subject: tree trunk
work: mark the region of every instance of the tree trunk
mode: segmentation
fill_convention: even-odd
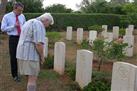
[[[102,70],[101,69],[102,64],[103,62],[102,58],[99,58],[99,60],[98,71]]]
[[[2,19],[2,18],[5,13],[6,10],[7,0],[1,0],[0,7],[0,23]]]

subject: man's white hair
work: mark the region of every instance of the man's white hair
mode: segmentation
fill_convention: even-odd
[[[38,17],[38,19],[43,20],[48,19],[50,23],[50,25],[53,25],[54,24],[54,20],[51,14],[49,13],[46,13],[42,14],[42,15]]]

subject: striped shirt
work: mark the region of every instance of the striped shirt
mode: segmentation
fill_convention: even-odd
[[[41,21],[40,21],[36,19],[32,19],[28,21],[23,25],[19,41],[17,48],[17,52],[16,57],[19,59],[24,60],[35,61],[39,61],[39,56],[36,50],[36,49],[35,45],[40,42],[44,44],[45,44],[45,28]]]

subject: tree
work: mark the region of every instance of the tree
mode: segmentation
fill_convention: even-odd
[[[129,0],[111,0],[112,3],[116,3],[123,4],[129,2]]]
[[[27,13],[39,13],[44,12],[44,9],[42,7],[43,5],[42,4],[43,0],[16,0],[18,2],[20,2],[24,4],[24,12]],[[12,10],[12,6],[15,1],[15,0],[11,0],[12,1],[8,2],[7,8],[7,12],[11,11]],[[14,1],[14,2],[13,3],[13,1]]]
[[[6,8],[6,12],[9,12],[13,10],[13,2],[11,1],[7,3]]]
[[[6,10],[7,0],[1,0],[0,7],[0,22],[2,19],[3,15],[4,15]]]
[[[108,13],[109,5],[105,0],[97,0],[94,2],[87,0],[83,0],[80,5],[81,9],[82,12],[89,13]]]
[[[88,0],[83,0],[80,5],[76,5],[82,9],[79,9],[83,12],[87,13],[88,12],[89,12],[88,8],[89,9],[91,5],[91,2]]]
[[[68,9],[64,6],[66,5],[58,4],[54,4],[51,6],[49,6],[45,8],[46,13],[47,12],[58,13],[70,13],[74,10],[71,9]]]
[[[122,10],[127,14],[132,13],[137,13],[137,5],[134,3],[127,3],[122,6]]]
[[[92,50],[96,56],[98,61],[99,61],[98,66],[98,71],[100,71],[101,67],[101,66],[103,63],[103,62],[108,60],[109,59],[113,59],[117,61],[119,61],[123,60],[124,56],[125,58],[125,53],[123,52],[126,47],[128,46],[127,43],[123,43],[120,41],[105,42],[105,40],[101,38],[102,39],[96,39],[93,43]]]
[[[105,54],[106,55],[105,49],[106,45],[106,44],[104,40],[102,39],[96,39],[93,43],[92,49],[94,53],[97,57],[98,62],[99,60],[98,67],[98,71],[100,71],[101,67],[101,66],[103,63],[103,62],[106,58]]]
[[[108,13],[121,14],[125,14],[122,10],[122,4],[110,2],[106,2],[105,0],[97,0],[94,2],[92,2],[88,0],[83,0],[79,6],[81,8],[81,12],[88,13]]]
[[[129,45],[126,43],[120,43],[119,40],[118,41],[114,41],[110,42],[107,46],[107,50],[105,51],[107,51],[106,55],[107,53],[107,58],[112,59],[116,59],[114,60],[121,61],[125,56],[125,54],[124,49]]]

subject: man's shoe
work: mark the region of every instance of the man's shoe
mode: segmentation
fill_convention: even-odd
[[[13,78],[14,81],[18,82],[22,81],[19,79],[21,78],[17,76]]]

